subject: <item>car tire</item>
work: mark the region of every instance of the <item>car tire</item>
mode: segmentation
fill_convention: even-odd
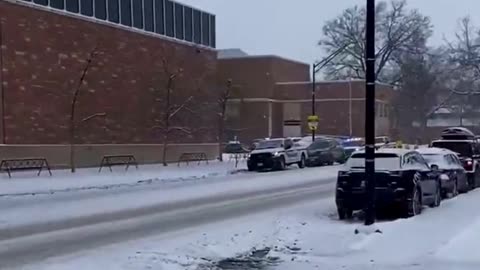
[[[415,186],[412,192],[412,193],[407,199],[407,211],[406,216],[408,217],[412,217],[421,214],[423,205],[422,206],[421,192],[420,188],[416,187]]]
[[[337,209],[339,220],[345,220],[352,219],[353,215],[353,211],[349,209],[343,208],[337,208]]]
[[[441,203],[442,197],[441,187],[437,182],[437,187],[436,192],[434,197],[434,201],[429,205],[431,208],[439,207]]]
[[[298,167],[302,169],[305,168],[306,164],[306,159],[304,154],[302,153],[300,162],[298,162]]]
[[[280,171],[284,170],[286,166],[285,159],[283,156],[281,157],[280,157],[277,164],[276,169]]]
[[[247,165],[248,171],[253,172],[251,171],[256,171],[256,167],[255,167],[252,165]]]
[[[459,180],[455,179],[453,188],[449,195],[450,199],[451,198],[458,196],[459,192],[458,185],[458,181]]]

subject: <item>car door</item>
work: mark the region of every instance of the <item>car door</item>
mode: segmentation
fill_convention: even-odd
[[[422,193],[424,197],[424,201],[428,200],[429,202],[433,201],[435,195],[437,190],[438,180],[438,173],[431,170],[428,164],[422,156],[418,153],[414,152],[413,157],[414,162],[418,168],[418,170],[421,174],[422,178],[420,182],[422,190]]]
[[[286,155],[286,162],[288,163],[292,163],[296,162],[301,158],[297,155],[299,151],[293,147],[293,141],[289,139],[286,139],[284,142],[285,151]]]
[[[329,150],[332,156],[334,161],[341,161],[343,158],[343,152],[339,144],[336,140],[330,140],[329,143]]]
[[[467,184],[467,175],[462,163],[458,157],[457,155],[451,154],[451,157],[454,163],[453,165],[455,169],[455,174],[459,188],[462,188],[466,186]]]

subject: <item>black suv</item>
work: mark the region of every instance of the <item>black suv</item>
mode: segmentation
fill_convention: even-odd
[[[332,165],[336,162],[342,164],[346,161],[346,155],[344,149],[336,139],[324,138],[317,138],[314,142],[307,147],[307,166],[313,166]]]
[[[398,210],[405,216],[413,216],[421,213],[423,205],[427,205],[433,207],[439,206],[442,198],[440,176],[436,171],[431,170],[427,163],[424,159],[418,152],[404,149],[389,149],[385,148],[377,150],[375,154],[376,206],[377,210],[389,210],[393,209]],[[342,219],[351,218],[353,211],[365,209],[366,203],[366,180],[364,164],[365,164],[365,155],[364,151],[357,151],[346,161],[345,168],[339,171],[337,180],[336,193],[336,202],[339,218]]]
[[[467,173],[469,189],[473,189],[480,186],[480,140],[469,130],[462,127],[451,127],[442,131],[441,139],[432,141],[430,146],[432,147],[448,149],[457,153]]]

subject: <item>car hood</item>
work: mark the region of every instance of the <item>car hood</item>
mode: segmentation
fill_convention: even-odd
[[[254,150],[250,153],[252,154],[269,153],[273,153],[277,152],[286,151],[282,148],[270,148],[266,149],[260,149]]]

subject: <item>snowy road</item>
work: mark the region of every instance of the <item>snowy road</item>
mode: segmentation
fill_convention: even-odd
[[[53,193],[49,195],[4,197],[0,199],[0,269],[8,269],[55,256],[96,248],[100,246],[132,240],[151,235],[164,234],[205,224],[290,206],[298,203],[332,196],[336,171],[336,167],[253,174],[239,174],[181,185],[168,185],[155,183],[110,189]]]

